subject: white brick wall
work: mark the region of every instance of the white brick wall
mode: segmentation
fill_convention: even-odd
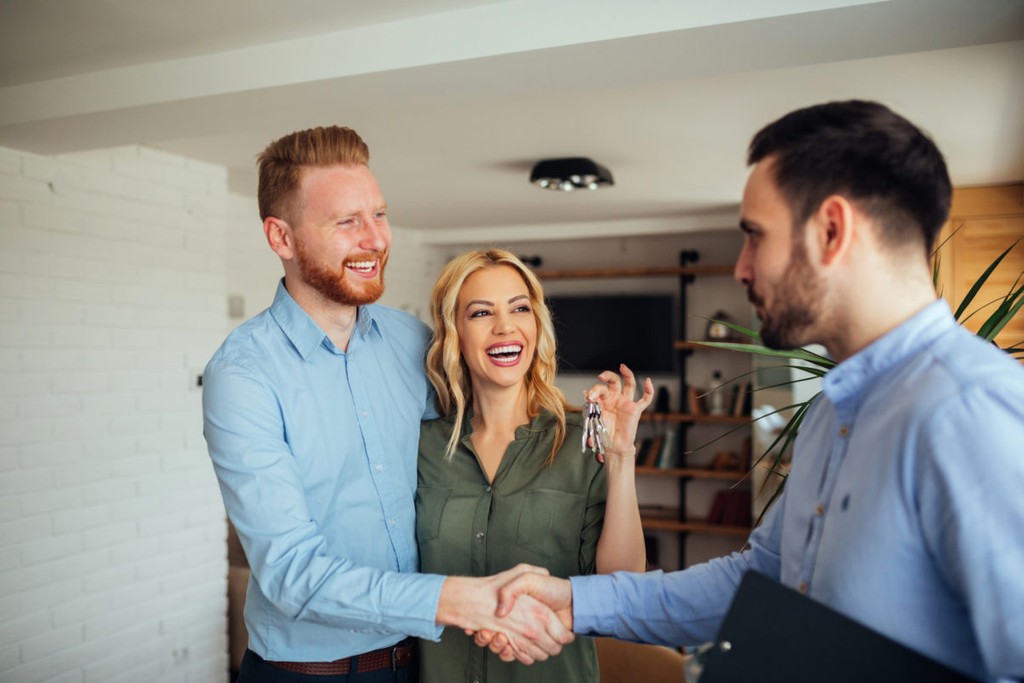
[[[269,247],[264,236],[256,198],[233,194],[228,197],[227,226],[227,292],[229,296],[241,297],[243,302],[243,316],[229,319],[228,329],[232,329],[245,320],[252,317],[271,305],[278,282],[283,275],[283,269],[280,260]],[[225,299],[221,304],[226,316],[228,303]]]
[[[201,434],[200,394],[194,378],[223,337],[225,326],[227,193],[224,169],[156,151],[130,147],[49,158],[0,149],[0,478],[0,680],[15,682],[223,681],[227,678],[225,522],[222,505]]]

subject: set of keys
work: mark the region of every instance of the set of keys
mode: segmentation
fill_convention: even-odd
[[[581,446],[583,454],[590,448],[599,462],[604,463],[604,447],[602,439],[607,437],[608,433],[602,418],[602,411],[600,405],[595,402],[587,401],[583,408],[584,418],[584,426]]]

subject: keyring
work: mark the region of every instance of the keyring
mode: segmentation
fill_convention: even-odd
[[[603,422],[600,404],[588,400],[584,407],[584,426],[581,444],[581,450],[585,454],[589,447],[599,462],[603,462],[605,453],[602,436],[607,437],[608,432]]]

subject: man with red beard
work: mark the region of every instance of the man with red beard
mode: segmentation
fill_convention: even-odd
[[[354,683],[415,681],[415,643],[407,634],[437,640],[444,624],[468,629],[495,628],[513,637],[520,660],[545,659],[573,637],[548,608],[534,601],[509,621],[496,621],[497,587],[527,567],[489,578],[448,577],[419,574],[415,527],[416,456],[421,418],[436,416],[423,364],[429,329],[411,315],[373,303],[381,296],[391,237],[385,200],[368,165],[368,147],[353,130],[329,126],[293,133],[270,144],[259,156],[259,206],[268,245],[281,259],[285,272],[271,307],[238,327],[212,357],[203,375],[204,432],[230,519],[237,530],[252,572],[244,610],[250,645],[241,661],[240,682],[297,681],[295,674],[341,676]]]
[[[1010,356],[958,325],[945,302],[934,292],[928,256],[950,210],[951,184],[942,155],[931,140],[914,125],[876,102],[830,102],[792,112],[759,131],[749,147],[748,162],[753,165],[740,206],[740,226],[746,237],[734,271],[756,308],[764,344],[779,349],[822,343],[838,364],[824,377],[823,390],[802,421],[785,490],[749,539],[748,549],[679,572],[559,578],[522,575],[502,591],[502,608],[527,594],[572,614],[574,632],[670,645],[695,644],[713,640],[744,573],[762,573],[903,644],[979,681],[1024,679],[1024,368]],[[500,637],[490,647],[501,652]]]

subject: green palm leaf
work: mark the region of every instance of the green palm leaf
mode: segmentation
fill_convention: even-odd
[[[993,261],[978,278],[957,307],[954,316],[957,322],[961,323],[993,305],[994,309],[981,325],[977,333],[979,337],[991,342],[1024,308],[1024,271],[1018,276],[1006,294],[967,313],[978,293],[1010,252],[1024,241],[1023,237],[1016,240]],[[754,391],[790,385],[816,377],[823,377],[836,364],[832,359],[805,349],[779,350],[766,348],[762,343],[759,332],[731,322],[715,320],[752,342],[736,342],[694,341],[699,345],[791,361],[800,361],[809,365],[787,363],[776,367],[788,367],[801,370],[810,376],[776,384],[769,387],[756,387]],[[753,462],[753,467],[775,453],[768,472],[781,477],[781,483],[771,497],[758,519],[757,524],[784,489],[786,474],[782,471],[783,459],[789,450],[810,407],[818,396],[820,391],[808,400],[790,405],[760,416],[753,421],[790,410],[794,411],[772,442]],[[940,260],[937,251],[960,229],[961,225],[933,252],[933,283],[938,290]],[[1002,349],[1012,356],[1024,360],[1024,340]],[[699,449],[743,427],[739,426],[703,445]]]
[[[992,273],[1009,253],[1016,247],[1020,240],[1018,239],[992,262],[986,269],[970,289],[961,302],[954,315],[955,319],[960,321],[962,316],[973,301],[977,293],[986,282]]]

